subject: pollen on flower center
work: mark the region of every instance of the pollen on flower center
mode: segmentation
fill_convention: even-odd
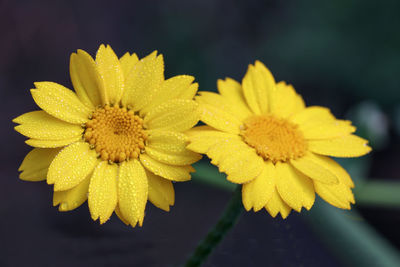
[[[117,106],[111,107],[107,105],[103,108],[99,108],[94,111],[92,115],[92,119],[86,123],[86,129],[84,135],[84,139],[93,146],[98,153],[99,153],[102,160],[109,160],[113,162],[121,162],[127,159],[136,159],[145,147],[144,143],[147,137],[143,127],[143,120],[138,116],[133,113],[133,111],[129,111],[125,108],[121,108]]]
[[[301,157],[305,154],[307,147],[305,140],[302,134],[298,129],[296,125],[284,119],[276,117],[272,115],[263,115],[259,116],[254,116],[250,117],[244,121],[243,127],[241,134],[245,142],[256,150],[256,152],[266,160],[270,160],[275,163],[279,161],[284,162],[290,159],[295,159]]]

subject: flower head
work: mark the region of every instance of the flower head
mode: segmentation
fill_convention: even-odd
[[[257,211],[264,207],[274,217],[279,213],[285,219],[292,209],[300,212],[303,207],[310,209],[313,205],[316,193],[329,203],[339,208],[350,209],[350,203],[354,203],[354,197],[351,190],[354,186],[353,182],[347,172],[329,156],[338,157],[357,157],[368,153],[371,149],[365,140],[353,134],[356,130],[350,121],[336,119],[327,108],[316,106],[306,107],[301,96],[297,94],[293,87],[283,82],[276,83],[270,71],[260,62],[256,60],[255,65],[250,65],[241,84],[229,78],[218,81],[219,94],[208,92],[200,92],[196,99],[198,103],[202,121],[207,125],[193,128],[187,132],[190,138],[189,150],[206,154],[219,169],[227,174],[227,179],[233,183],[242,184],[242,199],[245,209]]]
[[[196,93],[198,85],[192,76],[183,75],[164,80],[164,68],[163,57],[155,52],[140,60],[136,55],[127,53],[119,59],[110,46],[100,45],[95,60],[84,51],[80,50],[70,56],[70,74],[75,92],[54,82],[37,82],[31,91],[34,101],[43,110],[26,113],[12,120],[19,125],[14,128],[29,138],[26,143],[35,147],[25,158],[20,168],[20,178],[29,181],[39,181],[47,179],[47,183],[54,185],[53,205],[59,205],[59,211],[67,211],[75,209],[87,200],[92,218],[103,223],[107,221],[114,211],[126,223],[134,226],[138,223],[142,225],[146,203],[148,199],[156,206],[167,211],[174,202],[174,189],[171,181],[188,181],[193,168],[189,165],[202,158],[199,154],[186,150],[188,139],[182,132],[194,126],[199,120],[197,105],[192,99]]]

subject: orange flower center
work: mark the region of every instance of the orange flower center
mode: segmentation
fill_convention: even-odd
[[[257,116],[251,116],[245,120],[241,134],[245,142],[251,147],[255,148],[256,152],[266,160],[270,160],[274,163],[279,161],[284,162],[288,160],[302,157],[305,153],[307,149],[307,144],[301,132],[296,125],[284,119],[276,117],[272,115],[259,115]]]
[[[86,129],[84,135],[84,139],[93,146],[100,155],[101,159],[106,161],[109,160],[113,162],[121,162],[127,159],[136,159],[145,147],[144,143],[147,137],[143,127],[143,120],[131,111],[127,111],[127,109],[116,106],[111,107],[107,105],[103,108],[99,108],[94,111],[92,115],[92,119],[86,123]]]

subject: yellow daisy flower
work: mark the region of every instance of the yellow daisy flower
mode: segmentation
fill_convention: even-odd
[[[208,92],[200,92],[196,99],[198,103],[202,121],[208,125],[196,127],[188,131],[190,142],[187,148],[193,151],[206,154],[212,159],[211,163],[218,166],[220,171],[226,173],[229,181],[242,185],[242,201],[246,210],[258,211],[264,207],[274,217],[279,213],[285,219],[293,208],[299,213],[303,207],[309,210],[313,205],[316,193],[330,204],[343,209],[350,209],[350,203],[354,203],[354,197],[351,190],[355,185],[348,174],[341,166],[328,156],[339,157],[357,157],[368,153],[372,149],[367,145],[368,141],[352,134],[357,129],[348,121],[336,119],[327,108],[316,106],[306,107],[301,96],[297,94],[293,87],[283,82],[276,83],[270,71],[260,62],[256,60],[255,65],[250,65],[241,84],[229,78],[218,81],[219,94]]]
[[[174,189],[171,181],[188,181],[193,168],[189,165],[200,159],[200,155],[185,148],[189,139],[182,133],[195,125],[199,119],[197,103],[192,100],[198,89],[198,85],[192,76],[183,75],[164,80],[164,68],[163,57],[154,52],[139,61],[137,55],[127,53],[119,59],[110,46],[100,45],[95,60],[84,51],[80,50],[70,56],[70,75],[75,92],[54,82],[35,82],[35,89],[31,89],[33,99],[42,110],[25,113],[12,121],[19,124],[14,129],[29,138],[26,143],[36,148],[28,153],[20,167],[20,178],[29,181],[39,181],[47,179],[47,183],[54,185],[53,205],[59,205],[59,211],[67,211],[75,209],[87,200],[92,219],[105,223],[115,211],[122,221],[133,226],[137,224],[142,225],[146,203],[148,199],[156,206],[167,211],[174,202]]]

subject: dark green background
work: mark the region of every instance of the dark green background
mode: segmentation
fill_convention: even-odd
[[[18,180],[17,167],[30,148],[24,144],[25,138],[13,131],[11,119],[23,113],[37,109],[29,93],[34,81],[54,81],[70,87],[68,68],[70,53],[78,49],[84,49],[93,55],[101,43],[109,43],[120,56],[127,51],[136,52],[141,58],[156,49],[165,56],[166,78],[179,74],[190,74],[195,76],[201,90],[216,90],[216,79],[228,77],[241,80],[249,64],[258,59],[268,66],[277,79],[292,83],[309,105],[322,105],[330,107],[335,115],[343,118],[349,109],[362,101],[369,100],[377,103],[388,116],[389,128],[387,146],[376,150],[372,155],[370,176],[396,179],[400,177],[399,137],[394,130],[395,112],[400,102],[400,1],[242,1],[236,0],[158,1],[22,1],[0,0],[0,134],[1,138],[0,149],[0,266],[132,266],[169,266],[182,263],[199,239],[215,221],[229,197],[228,193],[191,183],[176,185],[176,205],[169,214],[149,206],[143,228],[128,229],[115,218],[102,227],[90,220],[86,204],[76,211],[62,214],[52,207],[50,188],[44,183],[29,183]],[[300,218],[298,214],[292,213],[287,220],[273,219],[265,212],[245,214],[237,227],[226,239],[210,259],[206,266],[336,266],[340,264]],[[363,215],[396,246],[400,245],[400,213],[398,209],[361,208]]]

